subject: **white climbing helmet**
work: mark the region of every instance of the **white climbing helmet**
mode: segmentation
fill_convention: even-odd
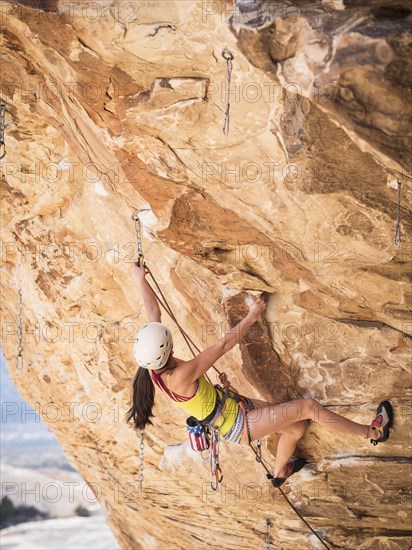
[[[134,343],[134,357],[141,367],[148,369],[160,369],[166,364],[173,346],[172,336],[168,327],[158,322],[151,322],[143,327],[139,332]]]

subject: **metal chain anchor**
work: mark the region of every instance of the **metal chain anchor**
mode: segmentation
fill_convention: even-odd
[[[143,486],[144,476],[143,472],[144,468],[144,442],[145,430],[140,428],[139,432],[141,437],[140,443],[139,460],[139,471],[138,475],[139,489],[139,495],[141,496],[143,493]]]
[[[13,124],[13,121],[6,122],[5,119],[6,113],[10,113],[7,108],[6,104],[0,99],[0,160],[4,158],[6,155],[5,133],[5,129],[9,126]]]
[[[394,245],[399,248],[401,243],[400,221],[400,211],[401,189],[401,183],[398,179],[397,182],[398,185],[397,190],[397,200],[398,198],[397,207],[397,213],[396,226],[394,234]]]
[[[23,357],[22,352],[23,354],[22,337],[23,339],[22,322],[23,307],[22,298],[22,291],[23,290],[19,289],[18,294],[18,330],[17,334],[18,338],[18,351],[16,359],[16,370],[22,370],[24,365],[23,364]]]
[[[262,453],[261,440],[259,439],[256,441],[257,453],[255,457],[256,460],[259,464],[262,460]]]
[[[224,121],[222,129],[224,135],[228,135],[229,131],[230,115],[230,93],[231,79],[233,67],[233,62],[234,57],[231,51],[226,48],[222,51],[222,57],[226,60],[227,64],[227,83],[226,104]]]
[[[144,444],[145,430],[140,428],[139,432],[141,439],[140,438],[139,455],[139,470],[138,475],[139,491],[139,495],[142,496],[143,492],[144,472]],[[139,217],[137,213],[133,213],[132,216],[135,226],[137,250],[138,258],[137,263],[140,268],[141,263],[144,262],[143,251],[141,236],[141,222]]]
[[[271,528],[273,525],[272,521],[268,518],[266,520],[266,537],[265,541],[266,545],[266,550],[270,550],[271,549],[270,532]]]
[[[135,226],[136,239],[137,249],[137,254],[138,256],[137,263],[140,268],[141,263],[144,262],[143,248],[142,245],[142,239],[141,222],[139,217],[137,213],[133,213],[132,216]]]

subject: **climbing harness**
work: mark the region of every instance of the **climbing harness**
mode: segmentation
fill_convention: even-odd
[[[224,414],[226,406],[226,401],[229,397],[235,400],[244,413],[244,421],[243,436],[249,441],[247,432],[245,407],[242,401],[243,397],[229,389],[226,373],[222,373],[221,379],[224,380],[225,388],[215,383],[216,395],[216,401],[212,412],[205,418],[201,420],[191,416],[186,419],[186,423],[190,445],[193,450],[202,452],[209,449],[210,467],[212,475],[211,487],[215,492],[218,488],[218,484],[224,479],[219,466],[219,448],[220,434],[219,429],[225,420]]]
[[[400,211],[401,189],[401,183],[398,179],[397,182],[398,185],[397,190],[397,213],[396,226],[394,234],[394,244],[396,247],[400,247],[401,240],[400,223]]]
[[[19,288],[18,295],[18,320],[17,327],[18,347],[18,351],[16,359],[16,370],[22,370],[24,365],[23,364],[23,347],[22,343],[23,337],[23,326],[22,317],[23,313],[22,292]]]
[[[7,108],[6,104],[0,99],[0,160],[3,159],[6,155],[5,133],[5,129],[9,126],[13,124],[13,121],[6,122],[5,117],[6,119],[6,113],[10,113]]]
[[[270,532],[271,528],[273,525],[272,521],[268,518],[266,520],[266,537],[265,541],[266,545],[266,550],[270,550],[271,548],[270,536]]]
[[[138,475],[139,491],[139,495],[141,496],[143,492],[143,486],[144,476],[143,472],[144,468],[144,442],[145,430],[140,428],[139,432],[141,437],[140,443],[139,462],[139,471]]]
[[[173,313],[166,299],[150,269],[144,264],[149,274],[159,293],[158,300],[166,312],[174,322],[182,335],[193,355],[196,355],[193,348],[200,354],[200,350],[189,336],[180,325]],[[212,484],[212,489],[217,490],[218,484],[223,478],[219,463],[219,441],[217,438],[211,441],[210,457],[211,465],[211,470],[214,477]],[[327,550],[331,550],[329,546],[311,526],[284,493],[281,487],[277,487],[281,494],[292,509],[313,534]],[[249,441],[249,445],[255,455],[256,460],[260,463],[265,470],[267,479],[272,481],[275,478],[262,458],[261,453],[261,445],[259,439],[258,448],[255,448],[253,444]],[[212,368],[218,373],[220,382],[229,390],[230,389],[241,397],[229,382],[225,373],[220,371],[212,364]],[[135,220],[137,213],[131,217]],[[140,242],[140,249],[138,244],[138,249],[142,250],[142,246]],[[211,383],[209,378],[205,375],[208,381]]]
[[[229,131],[230,113],[230,93],[231,79],[233,67],[233,61],[234,57],[231,51],[226,48],[222,51],[222,57],[226,60],[227,66],[227,82],[226,103],[224,121],[222,131],[224,135],[228,135]]]

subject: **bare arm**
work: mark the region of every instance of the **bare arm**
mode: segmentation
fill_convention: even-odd
[[[222,356],[240,342],[242,338],[250,328],[255,321],[260,317],[266,306],[264,302],[261,298],[257,298],[252,305],[248,314],[234,327],[230,331],[226,332],[224,338],[219,342],[208,347],[194,358],[178,367],[176,373],[182,383],[193,383],[203,374]]]
[[[148,271],[144,266],[139,267],[137,264],[134,264],[133,268],[138,280],[138,282],[149,322],[161,322],[161,313],[157,298],[153,291],[146,280],[145,277]]]

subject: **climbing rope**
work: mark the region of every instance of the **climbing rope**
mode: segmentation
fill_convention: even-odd
[[[23,347],[22,343],[23,337],[22,317],[23,313],[22,292],[23,290],[19,289],[18,294],[18,321],[17,326],[18,348],[18,352],[16,358],[16,370],[23,370]]]
[[[298,510],[289,499],[283,491],[281,487],[278,487],[279,492],[280,492],[288,504],[299,517],[302,521],[308,528],[317,538],[327,550],[331,550],[329,546],[316,532],[310,525]],[[275,478],[263,460],[261,460],[260,463],[265,470],[267,479],[271,480]],[[250,447],[256,456],[258,456],[258,452],[255,448],[251,442]]]
[[[180,325],[173,313],[165,297],[152,273],[145,263],[147,270],[160,294],[161,299],[158,298],[159,302],[174,322],[186,341],[191,352],[195,357],[195,354],[190,344],[200,353],[200,349],[195,344]],[[289,505],[302,521],[327,550],[331,550],[330,548],[309,524],[299,511],[290,501],[280,486],[278,488],[281,494]],[[256,441],[258,446],[256,450],[251,442],[249,445],[255,455],[256,460],[262,465],[266,472],[267,479],[272,480],[274,477],[267,466],[262,459],[260,439]],[[219,375],[219,379],[229,385],[229,387],[239,395],[239,392],[232,387],[227,380],[227,377],[225,373],[221,373],[213,364],[212,367]],[[218,471],[220,470],[219,465],[217,460]],[[217,481],[220,476],[215,476]],[[141,242],[140,244],[140,249],[142,249]],[[134,220],[136,215],[133,215]],[[141,257],[143,261],[143,254]]]
[[[138,475],[139,491],[139,495],[141,496],[143,492],[143,486],[144,476],[143,472],[144,468],[144,443],[145,431],[146,430],[143,429],[139,430],[139,431],[141,438],[140,442],[139,463],[139,471]]]
[[[158,293],[157,298],[159,302],[163,308],[174,322],[180,332],[193,356],[196,355],[195,351],[198,353],[202,352],[199,348],[190,337],[184,330],[180,325],[174,314],[153,274],[147,264],[144,264],[152,281],[155,286]],[[239,393],[229,382],[225,373],[219,371],[213,364],[212,367],[216,372],[223,387],[231,390],[238,394]],[[210,383],[212,383],[206,372],[205,372],[205,376]],[[143,259],[143,256],[140,258]]]
[[[154,277],[150,269],[145,262],[143,252],[141,222],[137,213],[133,213],[132,216],[135,226],[135,232],[137,248],[137,263],[139,266],[143,264],[148,271],[148,273],[156,287],[158,293],[157,298],[159,302],[168,314],[177,325],[185,341],[193,355],[195,355],[192,346],[196,349],[196,346],[190,338],[180,327],[160,287]],[[197,347],[198,352],[200,351]]]
[[[13,121],[6,122],[5,117],[6,117],[6,113],[10,113],[7,108],[6,104],[0,99],[0,160],[4,158],[6,155],[5,133],[5,129],[9,126],[13,124]]]
[[[266,537],[265,541],[266,545],[266,550],[270,550],[271,548],[270,536],[270,532],[271,528],[273,525],[272,521],[268,518],[266,520]]]
[[[222,52],[222,57],[226,60],[227,68],[226,67],[227,73],[227,83],[226,100],[226,104],[224,120],[222,131],[224,135],[228,135],[229,131],[230,113],[230,93],[231,79],[233,67],[233,61],[234,57],[231,51],[226,48]]]
[[[412,181],[412,177],[403,171],[402,172],[389,167],[387,167],[388,172],[396,178],[399,179],[399,177],[402,179],[406,179],[410,181]]]
[[[180,325],[174,314],[153,274],[148,266],[145,263],[145,266],[160,296],[156,296],[159,302],[170,317],[174,322],[182,335],[191,352],[193,356],[196,356],[195,349],[197,353],[201,353],[200,349],[189,336]],[[239,394],[236,388],[228,381],[227,376],[224,372],[220,372],[213,364],[212,367],[216,372],[221,383],[224,389],[232,390],[234,393]],[[205,375],[206,379],[212,384],[212,382],[206,372]]]
[[[401,189],[401,183],[398,179],[397,182],[398,185],[397,190],[397,213],[396,226],[394,234],[394,244],[396,247],[400,247],[401,240],[400,223],[400,211]]]

